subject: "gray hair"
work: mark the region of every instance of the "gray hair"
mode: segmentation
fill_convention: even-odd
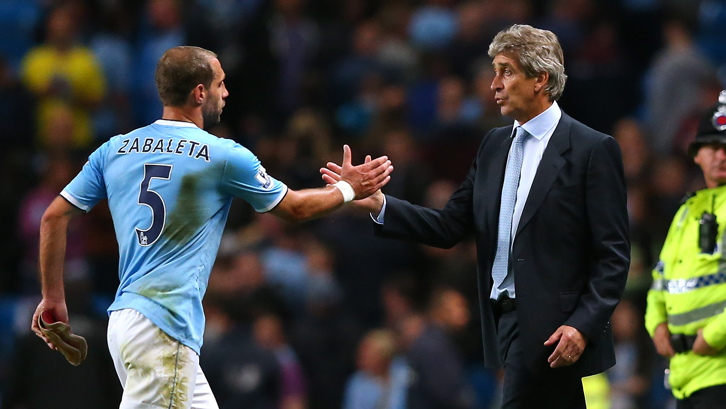
[[[564,61],[562,49],[555,34],[547,30],[538,29],[528,25],[514,25],[496,34],[489,47],[488,55],[493,58],[497,55],[502,54],[519,61],[526,75],[531,78],[545,71],[550,75],[545,90],[551,101],[558,100],[562,95],[567,77],[564,68]]]

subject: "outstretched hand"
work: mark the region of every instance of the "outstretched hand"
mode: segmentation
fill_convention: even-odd
[[[379,189],[390,181],[390,176],[388,176],[393,169],[390,161],[384,156],[375,160],[377,161],[386,158],[384,164],[389,163],[385,173],[386,176],[378,188],[373,193],[366,197],[359,198],[356,190],[356,199],[351,203],[353,206],[361,208],[375,214],[379,213],[382,207],[383,201],[383,194]],[[344,171],[346,156],[346,147],[348,155],[351,149],[344,145],[344,161],[342,166],[332,162],[327,163],[327,168],[321,168],[322,179],[329,185],[334,184],[341,180],[349,181],[341,177]],[[371,166],[374,162],[369,154],[365,159],[364,164],[359,166]],[[348,157],[348,164],[350,164],[350,155]]]

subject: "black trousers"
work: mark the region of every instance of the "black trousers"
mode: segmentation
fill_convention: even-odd
[[[677,401],[677,409],[726,409],[726,384],[704,388],[695,392],[689,397],[685,399]]]
[[[504,365],[504,385],[502,409],[586,409],[581,378],[565,368],[552,369],[544,376],[534,376],[524,362],[515,311],[500,314],[498,321],[498,337],[500,345],[500,351]]]

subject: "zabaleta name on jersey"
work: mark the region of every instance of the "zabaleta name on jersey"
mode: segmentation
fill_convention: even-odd
[[[209,146],[192,140],[169,138],[141,138],[137,137],[123,140],[122,146],[118,149],[117,154],[148,153],[156,153],[182,155],[186,155],[195,159],[199,159],[203,158],[206,162],[210,162],[209,150]]]

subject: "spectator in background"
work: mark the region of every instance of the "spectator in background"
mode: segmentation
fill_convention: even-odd
[[[225,258],[214,266],[214,274],[211,273],[207,291],[210,298],[215,300],[214,305],[220,306],[228,310],[236,310],[235,321],[251,326],[257,316],[265,312],[273,312],[282,316],[289,316],[289,311],[285,300],[280,294],[269,282],[266,277],[263,265],[257,252],[247,250]]]
[[[0,57],[0,121],[3,125],[0,131],[0,140],[6,148],[26,148],[33,145],[33,132],[35,125],[33,119],[34,103],[32,94],[26,89],[13,71],[13,69],[1,54]]]
[[[422,311],[426,308],[428,282],[425,278],[417,277],[409,271],[404,270],[396,272],[386,279],[381,288],[381,296],[384,312],[384,323],[386,327],[395,328],[404,319],[412,315],[418,311]]]
[[[649,167],[650,156],[650,152],[648,144],[640,124],[633,119],[627,118],[623,118],[615,123],[613,131],[613,136],[620,146],[623,157],[624,174],[628,185],[640,184],[645,182],[647,176],[646,171]]]
[[[457,34],[459,22],[459,17],[453,8],[455,2],[452,0],[427,0],[426,5],[414,11],[409,22],[409,36],[413,44],[419,49],[429,51],[435,51],[444,49],[451,43]]]
[[[306,79],[307,69],[317,54],[320,40],[318,24],[305,14],[306,0],[274,0],[275,13],[269,21],[270,29],[270,46],[279,68],[277,82],[277,105],[281,112],[288,114],[292,112],[304,102],[303,89]]]
[[[415,202],[421,202],[424,198],[427,187],[430,182],[430,170],[421,160],[419,148],[406,128],[402,127],[388,130],[377,138],[373,135],[366,141],[371,152],[385,152],[392,161],[396,163],[396,172],[397,178],[390,180],[387,191],[391,194]]]
[[[665,46],[652,62],[647,77],[647,89],[645,97],[646,118],[651,147],[660,154],[671,154],[674,149],[673,143],[676,134],[681,127],[683,119],[697,106],[699,99],[699,91],[712,70],[710,64],[695,46],[692,36],[692,27],[684,16],[671,16],[664,22],[663,33]]]
[[[299,188],[319,184],[319,162],[331,157],[331,130],[324,116],[318,111],[310,109],[301,108],[290,115],[283,137],[277,140],[276,161],[281,177],[291,188]]]
[[[118,134],[130,131],[133,127],[129,99],[131,67],[133,62],[132,47],[130,40],[133,27],[132,19],[127,9],[122,7],[120,3],[104,5],[100,24],[101,30],[93,35],[90,43],[90,47],[103,70],[107,83],[107,93],[94,116],[95,137],[100,141],[105,141]]]
[[[406,99],[406,89],[403,83],[393,81],[384,83],[377,100],[377,111],[372,119],[369,131],[363,142],[367,149],[372,151],[376,151],[381,148],[383,141],[380,139],[385,135],[399,129],[406,128],[406,112],[407,108]]]
[[[396,326],[406,361],[411,372],[406,400],[408,409],[463,409],[475,407],[475,395],[466,378],[460,352],[452,341],[450,333],[461,330],[467,324],[470,317],[465,302],[461,303],[463,297],[456,301],[451,297],[458,297],[450,290],[437,288],[433,293],[425,310],[414,309],[413,313],[400,319]]]
[[[19,228],[23,244],[23,261],[19,288],[24,293],[31,294],[36,292],[40,284],[39,279],[38,261],[39,251],[39,233],[42,215],[58,194],[72,179],[75,173],[75,165],[68,157],[51,157],[46,160],[39,186],[29,192],[22,200],[18,220]],[[65,276],[72,280],[89,279],[89,270],[86,258],[86,244],[87,220],[79,218],[71,221],[68,226],[68,240],[66,245]]]
[[[449,76],[444,78],[440,81],[438,90],[437,119],[439,127],[444,128],[454,128],[458,125],[468,125],[473,123],[478,119],[481,114],[481,108],[477,100],[467,99],[467,83],[460,78],[455,76]]]
[[[287,338],[281,317],[273,313],[264,313],[255,320],[253,327],[253,334],[258,344],[274,353],[280,366],[281,374],[279,404],[279,409],[304,409],[308,407],[305,376],[296,353],[289,344]]]
[[[91,114],[104,97],[106,89],[103,72],[92,52],[87,48],[77,44],[79,27],[79,17],[77,8],[71,3],[61,3],[50,11],[47,21],[45,42],[29,51],[22,60],[21,77],[26,87],[38,98],[37,117],[39,136],[39,146],[47,145],[50,132],[58,115],[68,116],[71,121],[71,139],[68,147],[87,148],[93,140],[93,126]]]
[[[305,295],[306,302],[314,302],[314,298],[320,294],[325,294],[332,299],[338,301],[343,299],[343,290],[338,282],[334,271],[335,257],[332,251],[326,246],[313,237],[307,237],[303,246],[306,259],[306,272]]]
[[[314,287],[316,291],[309,292],[303,316],[293,321],[290,333],[291,345],[298,355],[307,376],[309,406],[316,409],[340,409],[346,380],[355,368],[354,358],[356,346],[362,334],[362,329],[355,319],[348,314],[346,309],[342,308],[339,293],[330,290],[329,286]]]
[[[157,63],[166,50],[186,43],[187,37],[186,28],[183,24],[182,15],[182,5],[180,0],[148,0],[145,5],[145,12],[133,52],[134,56],[133,72],[132,77],[134,86],[130,91],[133,105],[136,124],[143,125],[150,124],[162,116],[162,105],[159,100],[155,80],[155,72]]]
[[[556,34],[562,47],[566,60],[576,52],[580,47],[584,38],[586,38],[586,24],[594,12],[594,5],[592,0],[556,0],[552,2],[552,7],[542,20],[541,24],[542,28],[550,30]]]
[[[378,325],[383,317],[383,312],[380,297],[382,285],[391,274],[402,269],[423,269],[423,262],[419,248],[415,243],[397,242],[387,243],[370,236],[370,216],[358,211],[343,209],[333,218],[323,219],[316,223],[315,234],[335,255],[335,267],[336,277],[343,290],[344,297],[340,300],[340,308],[349,313],[362,325],[368,328]]]
[[[382,68],[379,59],[379,55],[381,44],[381,27],[375,20],[367,20],[360,23],[356,26],[349,54],[341,59],[339,63],[335,65],[331,77],[330,90],[333,102],[338,103],[350,101],[362,87],[364,79],[381,74]]]
[[[279,409],[283,375],[276,355],[271,351],[259,345],[254,337],[245,306],[230,300],[220,311],[231,324],[226,330],[210,347],[205,349],[201,359],[207,379],[212,388],[220,409],[236,409],[240,408],[259,409]],[[209,301],[214,304],[214,300]]]
[[[397,80],[404,81],[410,80],[416,73],[419,57],[413,46],[408,41],[408,35],[406,31],[409,19],[412,12],[410,6],[402,2],[389,2],[384,4],[377,16],[378,21],[381,29],[380,46],[378,54],[379,60],[385,71]]]
[[[605,372],[609,377],[611,409],[638,409],[646,406],[646,393],[649,389],[652,376],[653,360],[652,348],[647,333],[644,328],[642,319],[643,311],[639,311],[634,303],[625,298],[616,308],[611,320],[615,342],[615,348],[617,365]]]
[[[394,333],[386,329],[375,329],[368,332],[359,344],[356,362],[358,370],[348,379],[346,387],[342,409],[406,409],[406,392],[409,379],[408,368],[403,357],[397,357],[397,341]]]
[[[488,47],[487,38],[484,33],[486,23],[485,6],[483,2],[470,1],[461,3],[457,8],[458,20],[458,29],[455,37],[446,51],[448,58],[451,63],[452,73],[461,78],[470,78],[475,72],[476,62],[481,56],[486,55]]]
[[[681,205],[686,187],[687,173],[687,168],[682,158],[674,156],[660,156],[652,165],[652,171],[648,180],[648,184],[650,191],[650,201],[648,204],[648,210],[651,219],[654,238],[658,243],[662,242],[665,237],[669,223],[673,216]]]

